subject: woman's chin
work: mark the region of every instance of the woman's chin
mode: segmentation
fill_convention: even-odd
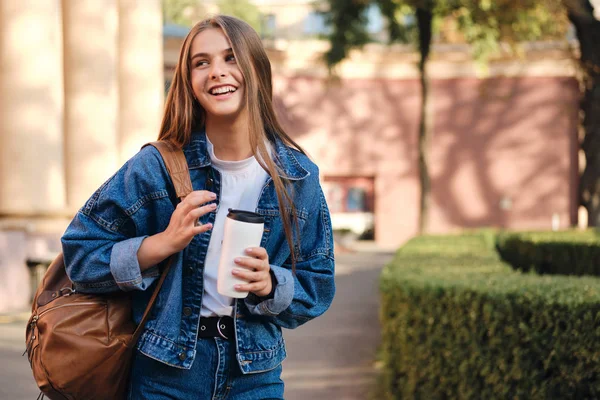
[[[207,113],[210,117],[218,119],[235,119],[239,116],[241,111],[239,107],[223,107],[217,109],[207,110]]]

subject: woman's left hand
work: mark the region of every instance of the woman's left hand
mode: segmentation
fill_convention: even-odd
[[[272,282],[270,274],[270,267],[268,255],[266,249],[261,247],[247,248],[245,252],[248,257],[239,257],[235,259],[235,263],[243,268],[237,268],[232,271],[232,275],[249,282],[246,284],[235,285],[235,290],[243,292],[250,292],[260,297],[264,297],[270,294],[272,289]]]

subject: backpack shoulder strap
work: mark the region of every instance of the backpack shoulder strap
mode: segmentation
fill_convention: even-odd
[[[166,141],[156,141],[145,144],[143,147],[149,146],[149,145],[154,147],[160,152],[175,188],[177,197],[181,200],[186,196],[193,191],[192,185],[187,162],[183,151],[171,143]]]
[[[150,145],[154,147],[160,152],[175,188],[176,194],[180,201],[193,190],[187,162],[183,151],[167,141],[156,141],[145,144],[143,147]],[[128,348],[134,346],[137,342],[140,336],[161,288],[174,260],[175,255],[171,255],[168,259],[159,279],[155,289],[148,303],[141,320],[132,337],[128,344]]]

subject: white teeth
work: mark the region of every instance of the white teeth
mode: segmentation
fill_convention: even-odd
[[[222,86],[224,87],[219,87],[211,90],[210,93],[213,94],[221,94],[231,92],[235,92],[236,90],[237,89],[232,86]]]

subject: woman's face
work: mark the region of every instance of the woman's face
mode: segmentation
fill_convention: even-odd
[[[230,43],[220,28],[209,28],[196,35],[192,42],[191,49],[191,83],[195,96],[207,114],[207,118],[236,118],[244,108],[244,80],[233,53]]]

